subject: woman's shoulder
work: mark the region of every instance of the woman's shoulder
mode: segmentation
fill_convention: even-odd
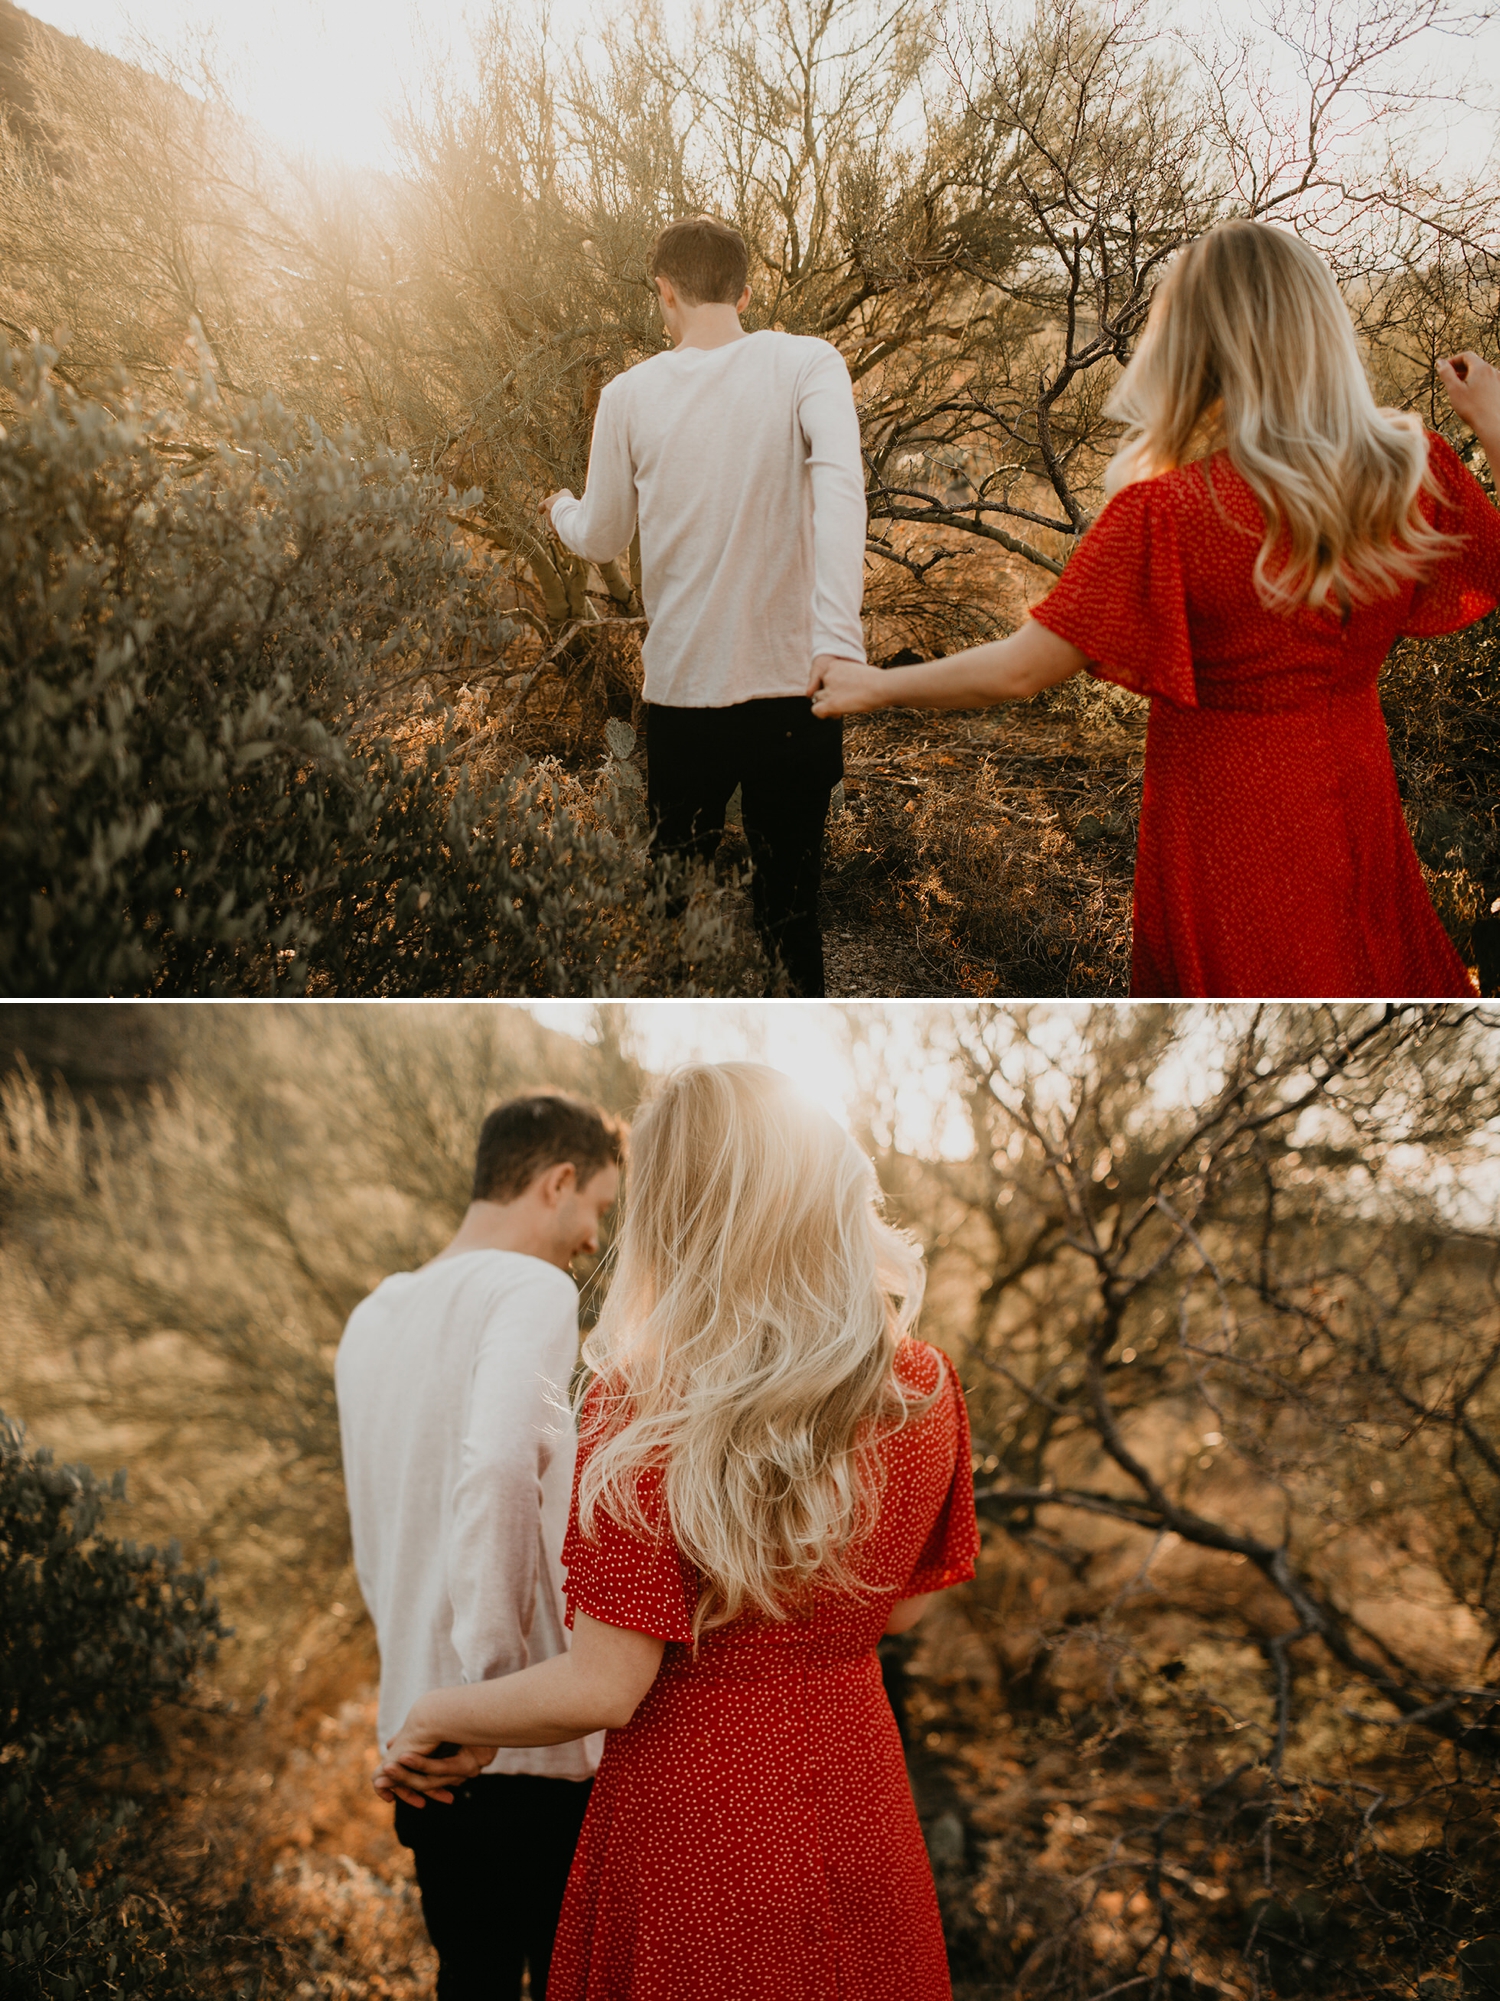
[[[1149,535],[1153,547],[1164,538],[1188,548],[1201,543],[1204,538],[1248,528],[1259,536],[1262,516],[1252,491],[1223,451],[1132,481],[1110,497],[1094,523],[1105,532],[1096,540],[1114,542],[1123,534],[1135,541]]]
[[[1427,449],[1427,472],[1439,490],[1439,500],[1460,506],[1477,484],[1474,473],[1451,443],[1438,432],[1427,429],[1424,433]]]
[[[1153,489],[1152,498],[1182,519],[1199,520],[1206,517],[1233,521],[1245,514],[1252,516],[1258,533],[1261,513],[1254,492],[1223,449],[1166,470],[1141,484]]]
[[[909,1335],[898,1344],[895,1359],[895,1371],[898,1381],[904,1389],[923,1397],[931,1396],[952,1381],[956,1382],[952,1364],[942,1352],[926,1342]]]

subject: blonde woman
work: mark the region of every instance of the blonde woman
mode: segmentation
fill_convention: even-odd
[[[1108,408],[1127,428],[1104,482],[1109,499],[1055,587],[1011,638],[933,662],[884,672],[826,659],[814,664],[815,712],[832,716],[892,705],[965,708],[1031,695],[1084,669],[1151,697],[1135,885],[1132,992],[1149,996],[1473,996],[1467,972],[1433,911],[1402,816],[1375,679],[1396,637],[1456,631],[1500,603],[1500,517],[1450,447],[1409,414],[1374,406],[1349,315],[1324,264],[1290,233],[1248,221],[1216,226],[1179,255],[1156,292],[1146,330]]]
[[[552,2001],[944,2001],[950,1990],[935,1895],[875,1652],[881,1633],[907,1630],[935,1593],[972,1576],[977,1540],[965,1407],[951,1366],[910,1334],[924,1282],[918,1252],[880,1217],[871,1165],[834,1122],[763,1066],[689,1066],[670,1079],[634,1126],[630,1193],[608,1302],[583,1352],[594,1377],[581,1403],[579,1463],[565,1557],[572,1652],[495,1681],[434,1691],[414,1706],[375,1782],[391,1796],[438,1799],[502,1745],[539,1745],[609,1731],[566,1896],[547,1987]]]

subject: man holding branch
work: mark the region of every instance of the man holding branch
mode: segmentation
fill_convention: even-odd
[[[797,994],[823,996],[824,966],[817,907],[828,796],[842,775],[841,723],[813,715],[807,691],[816,663],[866,659],[860,621],[866,517],[859,427],[847,367],[835,348],[820,339],[741,327],[749,259],[740,233],[718,220],[700,216],[669,225],[654,244],[649,268],[674,347],[627,370],[604,387],[596,416],[584,497],[562,490],[541,503],[562,543],[594,563],[617,558],[639,526],[643,600],[650,626],[644,646],[648,804],[656,850],[709,860],[719,845],[729,798],[740,787],[757,929]]]

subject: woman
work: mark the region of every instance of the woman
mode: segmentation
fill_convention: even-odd
[[[561,1742],[602,1727],[610,1731],[569,1883],[548,1982],[548,2001],[945,2001],[950,1991],[936,1901],[875,1650],[880,1634],[908,1629],[935,1593],[972,1575],[977,1543],[966,1416],[956,1377],[935,1350],[909,1337],[923,1287],[918,1252],[879,1218],[873,1172],[853,1142],[774,1072],[749,1063],[688,1067],[671,1079],[635,1125],[630,1198],[607,1305],[583,1352],[594,1378],[581,1402],[579,1462],[565,1558],[572,1652],[495,1681],[432,1692],[415,1705],[375,1783],[390,1795],[442,1798],[502,1746]]]
[[[1144,335],[1108,406],[1127,431],[1106,476],[1107,503],[1050,593],[1011,638],[929,663],[884,672],[826,659],[815,665],[814,711],[832,716],[892,705],[964,708],[1032,694],[1084,669],[1151,697],[1135,886],[1132,992],[1152,996],[1472,997],[1473,988],[1429,901],[1402,814],[1376,689],[1377,672],[1396,637],[1456,631],[1500,603],[1500,517],[1450,447],[1407,414],[1374,406],[1347,311],[1322,261],[1286,231],[1235,221],[1210,230],[1180,255],[1158,288]],[[1494,465],[1500,433],[1479,432]]]

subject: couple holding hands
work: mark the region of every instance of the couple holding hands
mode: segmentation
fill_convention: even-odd
[[[950,1987],[936,1897],[875,1647],[882,1634],[908,1630],[938,1592],[971,1576],[978,1547],[966,1406],[951,1364],[911,1334],[924,1289],[921,1253],[882,1218],[873,1168],[848,1134],[772,1069],[730,1062],[692,1065],[669,1077],[638,1118],[612,1281],[570,1410],[579,1302],[567,1265],[593,1251],[619,1185],[625,1134],[597,1108],[554,1092],[510,1101],[482,1125],[471,1206],[450,1245],[419,1271],[390,1276],[353,1312],[337,1355],[336,1380],[356,1568],[381,1648],[379,1792],[396,1803],[396,1833],[413,1852],[425,1919],[439,1957],[438,2001],[517,2001],[525,1966],[539,2001],[946,2001]]]
[[[1108,406],[1126,431],[1105,478],[1107,502],[1050,590],[1011,637],[932,662],[880,671],[867,665],[860,621],[867,512],[859,424],[844,359],[823,340],[741,327],[749,259],[736,230],[697,217],[663,230],[649,265],[673,347],[617,375],[600,396],[583,499],[561,491],[542,503],[561,542],[584,559],[609,562],[639,533],[648,634],[644,646],[648,807],[658,850],[710,860],[739,786],[758,930],[797,994],[825,991],[817,906],[828,799],[842,774],[841,717],[881,707],[972,708],[1028,697],[1085,670],[1151,698],[1135,882],[1132,993],[1148,997],[1473,997],[1469,976],[1433,910],[1402,815],[1375,681],[1395,639],[1457,631],[1500,604],[1500,515],[1453,449],[1412,415],[1375,406],[1348,312],[1324,263],[1291,233],[1246,220],[1219,224],[1180,253],[1156,289],[1147,326]],[[1474,354],[1438,364],[1443,387],[1493,464],[1500,462],[1500,373]]]

